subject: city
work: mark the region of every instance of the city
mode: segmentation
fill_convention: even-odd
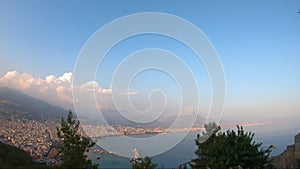
[[[225,1],[174,0],[154,1],[125,0],[103,1],[73,1],[1,0],[0,6],[0,169],[19,168],[37,169],[78,168],[124,168],[141,169],[176,168],[209,169],[238,168],[295,169],[300,167],[300,64],[299,49],[300,26],[300,0],[285,1],[281,0]]]
[[[58,157],[58,149],[62,147],[61,141],[57,136],[57,128],[60,124],[59,122],[51,121],[41,121],[24,119],[20,119],[16,117],[12,116],[9,118],[6,116],[1,115],[1,109],[0,111],[0,142],[14,146],[24,150],[29,153],[33,160],[40,163],[44,163],[48,165],[56,165],[60,163],[60,159]],[[132,135],[158,134],[167,132],[169,133],[195,131],[201,131],[204,129],[200,127],[186,128],[173,128],[171,129],[159,127],[155,128],[142,128],[132,127],[117,125],[109,126],[111,125],[98,125],[82,124],[80,132],[83,135],[93,138],[105,137],[109,136]],[[101,150],[93,149],[94,152],[104,152]]]

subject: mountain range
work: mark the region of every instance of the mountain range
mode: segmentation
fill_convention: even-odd
[[[4,117],[8,119],[14,118],[23,119],[31,119],[41,121],[51,120],[56,121],[60,121],[62,117],[66,118],[68,111],[62,108],[55,105],[52,105],[42,100],[32,97],[21,92],[10,88],[4,87],[0,87],[0,116]],[[107,123],[111,125],[117,125],[137,127],[170,127],[176,119],[178,117],[174,115],[168,116],[163,116],[149,123],[140,123],[134,122],[124,117],[120,114],[118,110],[107,109],[105,110],[100,110]],[[185,116],[179,118],[184,118],[182,125],[176,127],[184,127],[189,124],[193,121],[194,116],[185,115]],[[198,116],[196,120],[195,125],[201,125],[205,119],[200,116]],[[84,119],[80,118],[81,120],[88,121],[92,123],[98,123],[93,119],[97,118],[92,118],[84,117]],[[76,116],[75,112],[72,116]]]
[[[22,92],[5,87],[0,87],[0,115],[1,115],[6,118],[30,119],[39,120],[39,121],[52,120],[61,120],[62,117],[67,117],[67,115],[68,111],[64,109],[54,105],[52,105],[42,100],[34,98],[23,93]]]

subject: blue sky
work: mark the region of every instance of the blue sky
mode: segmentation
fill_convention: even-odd
[[[35,77],[44,78],[48,75],[60,76],[66,72],[72,72],[77,58],[82,47],[93,33],[106,24],[122,16],[140,12],[160,12],[176,15],[189,21],[205,33],[215,47],[223,64],[226,78],[227,102],[224,117],[234,117],[239,120],[249,119],[254,120],[268,120],[268,117],[281,118],[299,118],[300,114],[300,65],[300,14],[296,12],[300,9],[299,1],[180,1],[169,0],[161,1],[62,1],[19,1],[1,0],[0,5],[0,56],[1,60],[0,75],[4,76],[6,72],[13,70],[29,73]],[[202,84],[200,92],[206,93],[209,85],[203,66],[192,58],[193,54],[179,43],[167,38],[147,35],[143,37],[134,37],[125,41],[114,48],[108,55],[105,65],[97,71],[104,72],[97,75],[97,81],[105,88],[110,88],[110,78],[115,65],[125,56],[139,49],[147,47],[155,47],[169,50],[180,56],[196,74],[198,82]],[[143,77],[137,77],[134,89],[140,92],[146,91],[153,86],[161,85],[166,88],[172,80],[165,78],[165,75],[155,76],[149,72]],[[159,84],[160,78],[164,79],[164,84]]]

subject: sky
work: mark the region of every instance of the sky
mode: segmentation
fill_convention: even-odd
[[[88,99],[75,100],[72,96],[72,80],[77,60],[83,47],[95,32],[109,23],[121,17],[136,13],[149,12],[165,13],[177,16],[193,24],[204,33],[216,50],[222,64],[226,80],[226,98],[224,111],[221,122],[267,122],[269,128],[300,128],[296,121],[300,116],[300,47],[300,16],[297,12],[300,8],[299,1],[221,1],[178,1],[174,0],[156,1],[62,1],[31,1],[0,0],[0,56],[1,60],[0,73],[0,85],[15,88],[35,97],[41,98],[51,103],[60,105],[67,109],[72,106],[73,99],[77,102],[81,101],[90,112],[93,106],[88,103]],[[111,97],[116,90],[120,108],[127,111],[131,110],[125,100],[129,98],[138,110],[136,112],[146,111],[150,108],[149,114],[161,111],[166,102],[168,112],[176,112],[179,108],[183,109],[185,114],[194,113],[199,103],[201,116],[205,116],[212,98],[212,89],[209,77],[204,65],[191,50],[180,42],[168,37],[150,34],[145,34],[128,38],[116,45],[107,54],[98,67],[95,78],[73,87],[84,97],[90,97],[91,91],[96,90],[97,94],[98,108],[111,109],[117,107]],[[138,73],[132,80],[128,89],[123,86],[113,85],[113,76],[123,59],[138,51],[150,48],[157,48],[172,52],[187,66],[192,73],[198,86],[198,95],[194,95],[195,91],[191,89],[185,91],[184,95],[192,95],[184,98],[184,103],[180,106],[182,95],[181,88],[189,88],[188,83],[176,85],[176,78],[169,76],[167,72],[156,70],[148,70]],[[185,76],[180,74],[182,69],[176,69],[180,79]],[[144,58],[145,64],[151,62],[151,57]],[[171,61],[166,63],[174,66],[175,62]],[[130,63],[139,65],[142,61]]]

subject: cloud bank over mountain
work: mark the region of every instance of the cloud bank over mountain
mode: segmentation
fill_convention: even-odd
[[[148,95],[135,91],[114,89],[114,94],[112,88],[104,88],[100,86],[98,82],[94,81],[85,82],[85,83],[77,85],[73,85],[72,82],[73,75],[70,71],[58,77],[53,75],[49,75],[43,78],[35,77],[28,73],[22,73],[15,70],[7,72],[3,77],[0,77],[0,87],[8,87],[20,91],[33,97],[47,101],[49,103],[60,106],[66,109],[70,109],[74,110],[74,103],[77,105],[81,105],[81,107],[76,106],[76,112],[85,113],[85,115],[96,115],[101,110],[119,110],[128,114],[122,114],[130,118],[140,116],[143,120],[147,117],[152,120],[155,120],[162,113],[167,116],[178,112],[180,108],[169,103],[170,106],[168,106],[161,110],[161,104],[167,104],[168,100],[164,100],[165,98],[152,93],[150,101]],[[113,96],[118,99],[119,108],[115,106]],[[188,109],[186,113],[191,113],[191,108]],[[71,91],[76,91],[75,96]],[[127,100],[131,100],[129,105]],[[132,107],[136,108],[134,112]]]
[[[60,106],[66,109],[74,109],[74,103],[82,106],[80,110],[76,108],[76,111],[83,111],[87,114],[94,115],[99,113],[99,109],[114,110],[118,109],[120,111],[127,112],[128,117],[135,117],[139,114],[144,120],[148,115],[153,121],[161,112],[168,116],[173,115],[179,112],[180,108],[179,104],[175,104],[161,96],[160,93],[150,93],[150,96],[144,93],[140,93],[136,91],[117,89],[105,88],[95,81],[90,81],[77,85],[73,85],[72,82],[73,74],[70,72],[65,73],[58,77],[54,75],[49,75],[43,78],[35,77],[28,73],[22,73],[14,70],[8,72],[2,77],[0,77],[0,87],[7,87],[18,90],[33,97],[47,101],[49,103]],[[182,108],[183,112],[187,115],[197,113],[194,107],[187,108]],[[114,103],[113,97],[118,98],[118,108]],[[71,91],[76,91],[75,96]],[[162,109],[162,105],[166,105],[166,107]],[[129,103],[128,105],[128,99],[130,100]]]
[[[35,77],[28,73],[23,73],[16,71],[9,71],[2,77],[0,77],[0,87],[8,87],[20,91],[33,97],[47,101],[49,103],[60,106],[66,109],[73,109],[74,107],[73,103],[79,103],[84,106],[83,110],[89,115],[94,115],[98,113],[100,108],[105,115],[107,109],[110,115],[116,108],[112,100],[113,90],[110,88],[102,88],[97,81],[91,81],[78,85],[73,86],[72,81],[73,76],[71,72],[65,73],[58,77],[53,75],[49,75],[44,78]],[[136,91],[119,90],[117,91],[117,96],[122,99],[128,99],[129,97],[135,98],[137,104],[143,105],[144,108],[148,106],[147,99],[149,97]],[[171,119],[176,117],[177,108],[171,107],[166,107],[162,121],[166,124]],[[182,116],[189,122],[194,121],[190,117],[198,112],[195,107],[190,106],[188,107],[184,107]],[[256,120],[249,120],[252,122],[245,122],[241,124],[244,126],[269,126],[273,121],[264,121],[256,122]],[[208,115],[203,112],[199,117],[201,122]],[[79,98],[73,97],[72,89],[76,90],[76,93],[81,96]],[[157,105],[163,101],[157,97],[154,101],[156,105]],[[129,107],[133,105],[124,105],[120,106],[125,109],[120,111],[126,111],[126,106]],[[113,120],[119,120],[112,115]],[[129,111],[125,113],[137,113]],[[230,124],[230,120],[224,123]],[[146,118],[145,113],[142,118]],[[153,111],[157,110],[155,107]],[[151,111],[147,112],[151,114]],[[234,119],[233,116],[229,116]]]
[[[34,77],[28,73],[21,73],[17,71],[8,71],[4,76],[0,78],[0,86],[7,87],[21,91],[24,93],[40,99],[46,100],[46,101],[63,107],[67,109],[72,108],[73,100],[72,93],[72,88],[73,88],[83,95],[87,95],[84,97],[98,96],[102,98],[101,102],[104,104],[99,106],[103,106],[108,105],[109,99],[103,99],[106,95],[110,95],[113,91],[110,89],[102,88],[96,81],[92,81],[76,86],[72,86],[72,73],[70,72],[65,73],[61,76],[57,77],[53,75],[49,75],[44,78],[40,78]],[[75,101],[79,100],[74,100]]]

